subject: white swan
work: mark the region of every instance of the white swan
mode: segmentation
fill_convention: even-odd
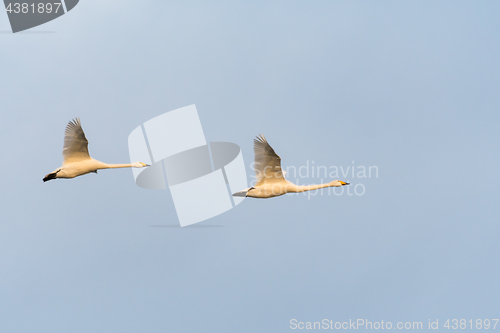
[[[263,134],[254,139],[255,167],[257,181],[254,186],[239,192],[234,193],[232,196],[260,198],[269,198],[279,196],[288,193],[294,193],[307,191],[329,187],[339,187],[350,184],[343,181],[337,180],[325,184],[302,186],[296,185],[285,179],[286,172],[281,170],[281,158],[277,155],[273,149],[268,143]]]
[[[68,123],[65,133],[63,152],[63,165],[43,178],[43,182],[58,178],[72,178],[93,172],[97,174],[97,170],[103,169],[135,167],[140,168],[148,166],[147,164],[141,162],[137,162],[130,164],[107,164],[94,159],[89,156],[88,147],[88,143],[78,117]]]

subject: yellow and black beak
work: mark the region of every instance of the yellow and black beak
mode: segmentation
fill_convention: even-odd
[[[343,181],[341,181],[339,182],[343,185],[349,185],[351,184]]]

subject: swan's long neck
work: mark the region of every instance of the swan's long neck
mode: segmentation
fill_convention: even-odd
[[[289,186],[288,191],[289,192],[297,193],[302,192],[314,190],[322,188],[330,187],[332,185],[328,183],[325,184],[310,185],[302,186],[301,186],[293,184],[293,186]]]
[[[140,162],[137,162],[129,164],[110,164],[106,163],[93,159],[91,159],[89,167],[93,170],[105,169],[122,168],[130,168],[132,167],[141,168],[147,165]]]
[[[123,168],[134,167],[130,164],[111,164],[103,163],[102,169],[117,168]]]

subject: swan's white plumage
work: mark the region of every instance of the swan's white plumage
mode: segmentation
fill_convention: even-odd
[[[141,162],[137,162],[130,164],[107,164],[91,158],[88,151],[88,143],[78,117],[69,122],[66,128],[65,133],[63,151],[63,165],[43,178],[44,182],[52,179],[61,178],[72,178],[93,172],[97,173],[97,170],[104,169],[134,167],[141,168],[147,166],[147,164]]]
[[[67,164],[84,160],[91,158],[88,151],[88,141],[85,136],[83,129],[82,130],[80,119],[76,118],[68,123],[65,132],[63,151],[63,164]]]
[[[253,187],[234,193],[233,196],[243,197],[268,198],[279,196],[288,193],[294,193],[308,191],[328,187],[338,187],[350,184],[342,181],[336,180],[326,184],[299,186],[285,179],[286,172],[282,170],[281,163],[281,159],[267,141],[263,134],[259,134],[254,141],[255,166],[256,178],[256,183]]]
[[[276,154],[274,150],[269,144],[263,134],[260,134],[254,141],[255,166],[256,176],[257,178],[256,187],[265,183],[270,183],[281,182],[285,180],[283,172],[281,166],[281,158]]]

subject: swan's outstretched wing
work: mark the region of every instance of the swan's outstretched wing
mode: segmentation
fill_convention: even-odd
[[[76,118],[68,123],[65,132],[64,144],[63,151],[63,164],[81,161],[83,160],[90,159],[88,148],[88,142],[83,131],[79,118]]]
[[[280,182],[285,180],[283,172],[281,168],[281,158],[277,155],[273,149],[269,144],[262,133],[254,140],[255,165],[255,169],[257,180],[256,185],[273,182]]]

